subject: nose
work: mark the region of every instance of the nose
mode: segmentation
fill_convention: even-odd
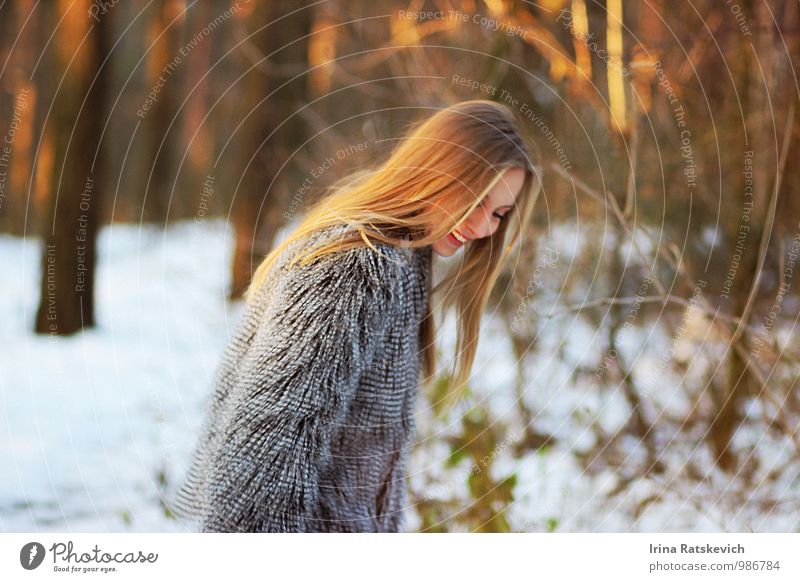
[[[464,222],[466,232],[465,234],[471,238],[484,238],[492,235],[496,227],[491,219],[491,215],[482,207],[476,207]]]

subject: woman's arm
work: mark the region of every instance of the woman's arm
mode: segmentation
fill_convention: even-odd
[[[363,370],[368,368],[390,325],[399,312],[400,273],[398,265],[364,246],[281,274],[273,296],[274,306],[267,310],[239,367],[224,418],[220,448],[212,461],[206,487],[208,510],[201,524],[202,531],[237,531],[292,532],[315,528],[305,520],[318,503],[320,471],[329,460],[331,430],[343,421]]]

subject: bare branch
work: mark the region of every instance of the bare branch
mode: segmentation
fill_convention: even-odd
[[[779,168],[774,184],[769,207],[766,214],[766,222],[763,229],[758,252],[759,256],[755,275],[741,319],[742,323],[748,321],[763,271],[763,266],[766,258],[768,243],[772,232],[779,193],[787,159],[794,121],[795,103],[793,99],[788,110],[783,142],[780,155]],[[738,342],[742,332],[741,322],[734,332],[731,342]]]

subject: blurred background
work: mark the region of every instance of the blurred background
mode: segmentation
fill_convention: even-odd
[[[487,311],[468,399],[445,419],[436,419],[434,404],[446,388],[455,339],[454,321],[443,317],[439,331],[441,375],[432,391],[419,394],[416,437],[408,469],[409,531],[800,531],[800,423],[797,264],[800,253],[800,117],[797,113],[800,19],[796,0],[702,0],[687,2],[609,0],[361,1],[7,1],[0,3],[0,332],[0,531],[183,531],[165,504],[186,469],[219,358],[242,312],[241,294],[260,260],[334,180],[386,157],[408,124],[456,101],[481,98],[504,102],[517,114],[543,168],[543,186],[533,225],[498,283]]]

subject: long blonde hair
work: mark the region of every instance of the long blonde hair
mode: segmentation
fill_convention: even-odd
[[[468,100],[447,107],[412,125],[387,159],[376,167],[358,171],[338,181],[306,214],[292,233],[266,256],[257,269],[245,294],[245,302],[250,302],[266,279],[272,265],[289,244],[319,229],[339,224],[352,226],[352,234],[298,253],[289,263],[305,265],[326,254],[365,245],[375,249],[373,241],[410,248],[427,246],[444,237],[461,223],[482,201],[507,168],[518,167],[525,169],[525,178],[513,211],[506,214],[491,237],[473,240],[464,245],[463,259],[430,292],[430,297],[444,289],[441,305],[444,312],[455,306],[458,314],[456,352],[448,388],[441,411],[447,411],[464,393],[478,346],[481,316],[503,264],[527,227],[541,187],[539,174],[513,112],[503,104],[487,100]],[[420,332],[423,380],[428,385],[436,376],[435,326],[429,302]]]

